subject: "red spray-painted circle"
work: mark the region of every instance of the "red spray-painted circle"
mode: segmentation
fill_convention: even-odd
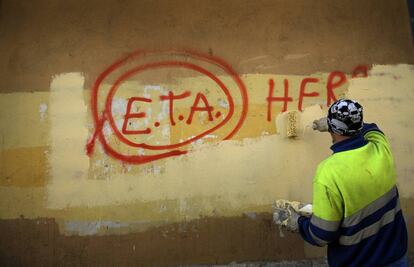
[[[191,63],[178,61],[164,61],[162,62],[158,62],[142,65],[132,69],[126,72],[117,79],[109,91],[106,102],[107,118],[111,127],[118,139],[129,146],[154,150],[161,150],[172,149],[189,144],[215,131],[226,124],[231,118],[234,112],[234,102],[231,95],[224,83],[213,74],[205,69]],[[187,68],[198,72],[208,77],[216,83],[224,93],[226,95],[229,105],[229,111],[224,120],[214,127],[203,132],[183,142],[175,144],[154,146],[143,143],[135,143],[126,138],[119,130],[116,125],[112,115],[112,104],[114,95],[122,82],[134,75],[136,75],[144,71],[160,68],[164,68],[166,67],[178,67]]]
[[[112,86],[106,98],[104,110],[99,115],[98,106],[98,96],[100,87],[105,79],[115,71],[119,69],[132,60],[137,59],[150,55],[160,55],[183,56],[188,57],[211,64],[223,70],[226,74],[230,76],[237,85],[242,101],[240,117],[235,126],[223,140],[230,139],[241,127],[246,117],[248,106],[248,99],[246,87],[238,75],[229,64],[217,57],[189,50],[178,49],[174,50],[150,51],[137,51],[117,61],[110,66],[98,76],[91,91],[91,110],[95,126],[95,130],[93,135],[86,145],[87,154],[92,155],[96,139],[99,139],[105,152],[109,155],[124,162],[136,164],[141,164],[168,157],[180,155],[187,153],[185,150],[172,150],[154,155],[127,155],[115,150],[106,140],[103,133],[103,125],[107,119],[116,136],[119,140],[132,147],[138,147],[146,149],[159,150],[164,150],[175,149],[190,143],[208,134],[213,132],[228,122],[233,114],[234,110],[233,98],[224,83],[216,76],[207,70],[197,65],[191,63],[180,61],[163,61],[144,64],[130,70],[121,75]],[[153,146],[141,143],[142,144],[133,143],[120,133],[115,124],[111,113],[112,99],[117,89],[122,82],[129,77],[143,71],[163,67],[176,67],[187,68],[196,71],[205,75],[214,81],[226,95],[229,101],[229,113],[223,121],[214,127],[185,142],[175,144],[160,146]]]

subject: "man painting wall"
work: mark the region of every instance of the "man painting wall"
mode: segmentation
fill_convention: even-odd
[[[331,147],[333,154],[319,164],[313,182],[313,213],[311,217],[301,216],[292,209],[287,210],[279,209],[273,214],[277,218],[286,217],[285,226],[292,231],[299,232],[303,239],[315,246],[328,246],[328,262],[330,266],[408,266],[406,255],[407,249],[407,229],[400,206],[398,191],[396,184],[396,174],[393,158],[388,140],[382,131],[374,124],[363,123],[363,108],[358,102],[346,99],[340,99],[329,108],[328,117],[314,122],[314,129],[323,132],[328,131],[331,135],[333,143]]]

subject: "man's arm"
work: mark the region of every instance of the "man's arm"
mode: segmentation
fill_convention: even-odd
[[[323,246],[338,239],[340,234],[339,231],[343,213],[343,206],[341,197],[334,193],[327,187],[317,182],[314,182],[313,189],[313,214],[310,218],[302,216],[298,219],[299,231],[304,240],[315,246]]]
[[[384,136],[384,134],[375,123],[364,123],[363,126],[362,130],[361,128],[361,133],[364,135],[368,133],[369,132],[374,131],[382,133]]]

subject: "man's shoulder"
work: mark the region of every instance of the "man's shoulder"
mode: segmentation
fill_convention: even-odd
[[[316,173],[314,180],[314,182],[321,182],[327,179],[329,179],[329,177],[332,177],[332,172],[334,169],[334,165],[338,165],[336,163],[335,154],[332,155],[320,162],[317,168]]]
[[[331,167],[336,164],[337,159],[336,154],[333,154],[323,160],[318,164],[317,171],[322,171],[327,169]]]
[[[346,155],[346,151],[342,153],[335,153],[326,158],[318,164],[318,166],[316,170],[316,174],[314,178],[314,182],[318,182],[326,185],[330,185],[335,182],[338,177],[342,177],[347,171],[348,166],[352,163],[352,158]]]

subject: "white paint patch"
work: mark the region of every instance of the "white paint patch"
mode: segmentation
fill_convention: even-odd
[[[68,233],[83,236],[95,235],[101,231],[104,230],[113,229],[117,229],[127,227],[130,225],[126,223],[107,221],[94,221],[90,222],[86,221],[70,221],[66,222],[65,220],[64,225],[64,231]]]
[[[42,122],[44,121],[47,114],[46,112],[47,112],[48,105],[44,103],[43,103],[39,105],[39,109],[40,121]]]
[[[219,99],[218,102],[219,106],[223,108],[228,109],[229,107],[229,105],[227,101],[223,99]]]
[[[159,212],[162,213],[167,211],[167,208],[165,204],[162,204],[160,207],[160,208]]]
[[[126,99],[117,97],[112,102],[111,112],[115,122],[115,127],[119,130],[121,130],[123,126],[124,122],[124,115],[126,114],[127,104],[128,103]],[[141,127],[142,127],[142,123],[138,120],[130,120],[129,123],[132,125],[128,126],[128,129],[137,129]],[[109,124],[105,123],[104,128],[104,132],[106,137],[110,137],[108,136],[112,134],[112,131]],[[136,107],[133,103],[131,110],[131,113],[135,113]],[[138,110],[140,110],[140,108],[138,105]]]
[[[64,221],[61,223],[59,223],[60,230],[64,235],[71,236],[87,236],[96,235],[100,236],[118,234],[143,232],[154,227],[165,225],[168,223],[168,220],[156,221],[143,220],[137,221],[130,221],[126,222],[105,220],[93,221]]]
[[[170,136],[170,126],[168,125],[164,125],[162,128],[162,136],[166,138],[169,138]]]
[[[103,127],[102,127],[104,135],[106,138],[110,137],[113,133],[113,131],[108,121],[105,121]]]
[[[262,56],[258,56],[247,59],[240,62],[240,65],[246,64],[248,63],[252,63],[250,62],[255,61],[263,59],[269,57],[269,55],[260,55]]]
[[[279,232],[279,236],[282,238],[286,237],[285,236],[282,229],[282,226],[278,225]]]
[[[148,127],[149,125],[149,123],[152,117],[152,109],[150,108],[148,108],[145,113],[146,115],[144,119],[144,124],[145,126],[143,127]],[[135,128],[138,129],[140,128]]]
[[[117,129],[121,130],[123,126],[124,122],[124,119],[122,118],[115,120],[115,125],[117,128]],[[139,126],[137,125],[133,128],[138,128]]]
[[[307,57],[311,54],[309,53],[305,53],[307,54],[289,54],[285,56],[284,55],[284,60],[296,60],[301,59],[305,57]]]
[[[152,165],[150,169],[149,169],[151,174],[157,175],[161,174],[161,172],[162,168],[160,166],[156,165]]]
[[[188,209],[189,209],[188,204],[186,200],[187,199],[181,199],[183,198],[179,199],[179,211],[181,214],[185,214]]]
[[[166,91],[162,86],[158,85],[145,85],[144,88],[144,97],[149,98],[151,98],[151,92],[157,91],[161,93],[165,93]]]
[[[261,64],[257,66],[256,65],[256,69],[263,69],[261,70],[270,69],[275,67],[278,65],[269,65]]]
[[[257,218],[257,214],[254,212],[245,212],[247,213],[243,213],[249,218],[252,219],[256,219]]]
[[[148,109],[146,112],[145,125],[150,128],[150,123],[153,113],[156,114],[156,121],[161,122],[165,120],[165,119],[169,117],[169,101],[160,101],[160,109],[156,110]],[[154,94],[157,98],[161,95],[168,95],[168,90],[161,86],[157,85],[144,85],[144,97],[151,98]],[[169,142],[170,134],[170,124],[164,124],[161,128],[161,135],[163,140],[160,143],[166,142],[165,143]],[[148,135],[147,140],[153,139],[154,135]],[[156,92],[156,94],[153,93]]]
[[[112,108],[111,106],[112,111],[112,115],[115,117],[116,116],[122,116],[126,113],[127,101],[126,99],[117,97],[113,99],[112,104]]]
[[[136,154],[141,155],[145,155],[145,149],[139,148],[138,149],[138,153]]]

